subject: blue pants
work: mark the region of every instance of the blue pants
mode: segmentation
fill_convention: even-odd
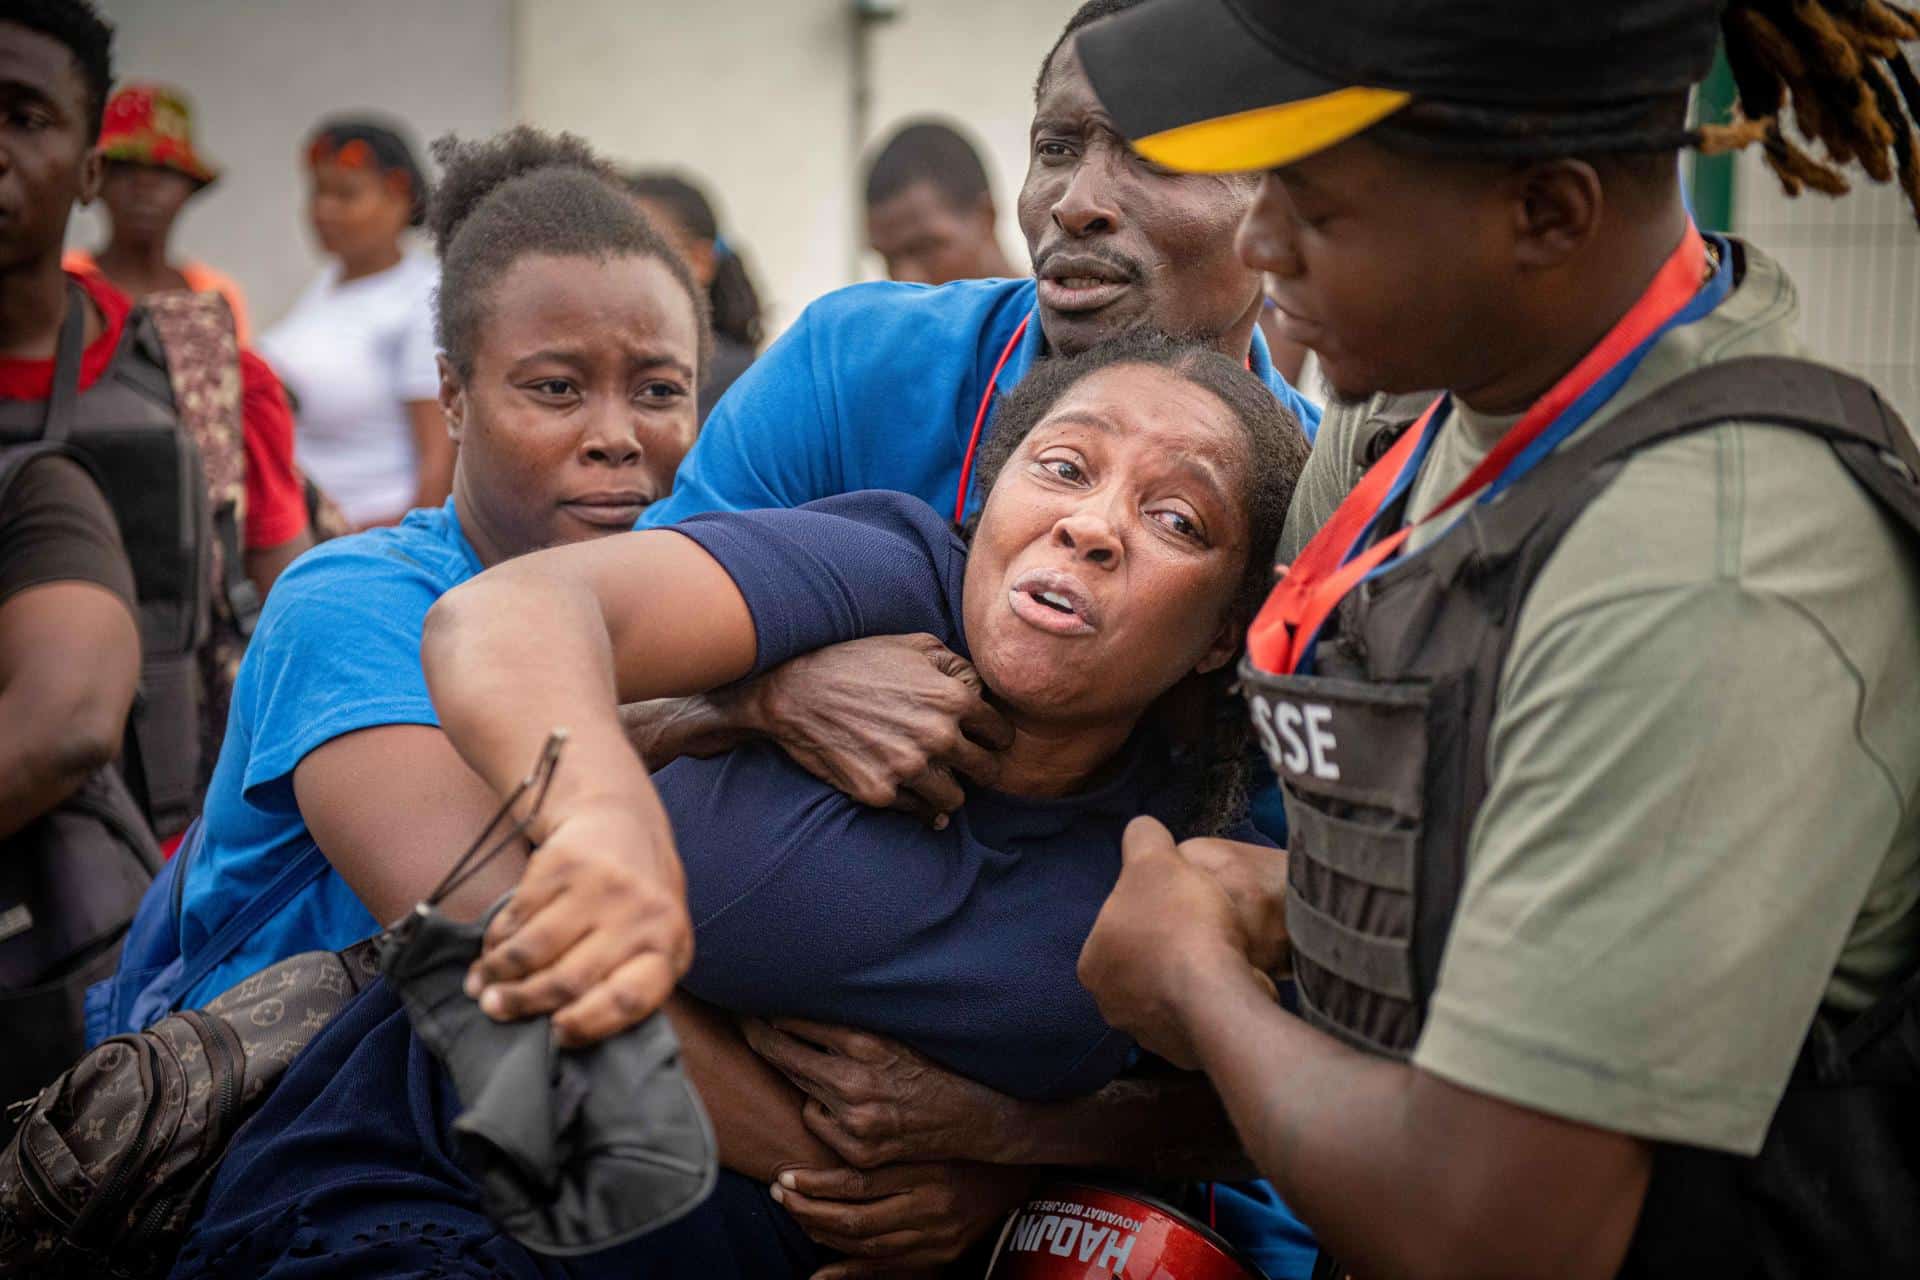
[[[352,1002],[293,1063],[280,1084],[237,1135],[171,1276],[291,1280],[360,1280],[364,1277],[512,1278],[518,1280],[606,1277],[627,1280],[757,1280],[809,1273],[830,1258],[812,1245],[758,1183],[725,1171],[710,1199],[684,1219],[628,1244],[586,1258],[558,1259],[537,1255],[501,1232],[487,1216],[474,1181],[462,1170],[446,1137],[460,1108],[448,1077],[416,1038],[398,1000],[381,981]]]

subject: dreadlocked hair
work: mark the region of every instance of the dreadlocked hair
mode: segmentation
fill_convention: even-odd
[[[1156,367],[1209,393],[1226,406],[1244,434],[1248,459],[1241,498],[1248,521],[1248,557],[1223,622],[1242,634],[1271,588],[1270,552],[1277,543],[1309,447],[1299,423],[1257,376],[1211,347],[1146,331],[1134,331],[1073,356],[1054,356],[1039,362],[996,406],[994,431],[982,447],[978,467],[982,505],[1023,441],[1073,387],[1099,371],[1125,365]],[[1237,824],[1247,812],[1252,741],[1251,719],[1235,689],[1236,672],[1231,663],[1214,673],[1189,676],[1163,695],[1152,716],[1173,740],[1176,767],[1191,783],[1179,832],[1182,838],[1218,834]],[[981,517],[976,513],[963,532],[971,543]]]
[[[470,377],[477,338],[498,282],[514,264],[527,255],[649,258],[660,262],[692,301],[699,338],[699,363],[704,370],[711,343],[707,301],[680,255],[663,239],[626,194],[613,170],[579,137],[520,126],[485,141],[465,142],[450,134],[435,141],[431,151],[444,170],[425,217],[441,263],[441,281],[436,297],[437,342],[462,378]]]
[[[1726,124],[1703,124],[1689,139],[1706,154],[1723,153],[1757,145],[1789,196],[1808,188],[1836,196],[1851,189],[1843,169],[1855,163],[1875,182],[1898,181],[1918,222],[1920,216],[1920,82],[1903,46],[1920,40],[1920,13],[1892,0],[1732,0],[1722,17],[1728,63],[1739,95],[1735,117]],[[1798,132],[1826,153],[1822,159],[1789,135],[1783,125],[1790,107]]]
[[[1732,120],[1687,127],[1684,95],[1576,109],[1516,109],[1420,99],[1375,127],[1371,135],[1385,145],[1434,154],[1519,163],[1565,156],[1583,156],[1670,173],[1663,155],[1687,146],[1715,155],[1757,145],[1790,196],[1809,188],[1836,196],[1851,189],[1843,169],[1856,163],[1874,182],[1898,181],[1918,221],[1920,215],[1920,82],[1903,46],[1920,40],[1920,13],[1895,0],[1729,0],[1721,15],[1726,54],[1739,99]],[[1790,108],[1799,133],[1826,153],[1819,159],[1783,126]]]

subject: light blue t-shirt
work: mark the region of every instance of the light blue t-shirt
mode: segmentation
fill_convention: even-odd
[[[1032,280],[967,280],[937,287],[889,283],[858,284],[821,297],[736,381],[714,409],[680,470],[671,497],[648,508],[640,526],[657,528],[705,511],[790,507],[859,490],[888,489],[916,496],[941,513],[951,515],[975,417],[995,369],[1023,319],[1030,321],[994,384],[1001,395],[1011,390],[1046,350]],[[1311,441],[1321,413],[1274,370],[1264,337],[1255,329],[1249,365],[1298,419]],[[981,439],[992,434],[991,412]]]
[[[308,753],[334,738],[363,728],[399,724],[438,725],[421,666],[420,646],[426,614],[441,595],[480,572],[483,565],[463,535],[450,497],[444,507],[412,511],[401,524],[330,541],[300,558],[277,579],[236,679],[224,745],[211,781],[203,814],[204,836],[181,889],[181,950],[190,957],[310,842],[293,790],[293,770]],[[322,874],[187,994],[182,1007],[198,1007],[251,974],[301,949],[347,947],[372,933],[378,925],[338,874]]]

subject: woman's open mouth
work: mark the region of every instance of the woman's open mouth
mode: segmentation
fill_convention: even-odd
[[[1034,570],[1022,575],[1009,590],[1010,608],[1021,620],[1043,631],[1062,636],[1093,635],[1099,628],[1090,593],[1072,574],[1050,570]]]

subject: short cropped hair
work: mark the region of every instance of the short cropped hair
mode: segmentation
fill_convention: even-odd
[[[990,189],[984,164],[970,141],[952,126],[932,120],[912,123],[898,130],[873,157],[866,176],[866,204],[869,210],[921,182],[930,183],[953,210],[972,208]]]
[[[98,137],[112,84],[111,48],[114,28],[102,19],[88,0],[11,0],[0,19],[46,36],[65,46],[74,58],[86,87],[90,137]]]

